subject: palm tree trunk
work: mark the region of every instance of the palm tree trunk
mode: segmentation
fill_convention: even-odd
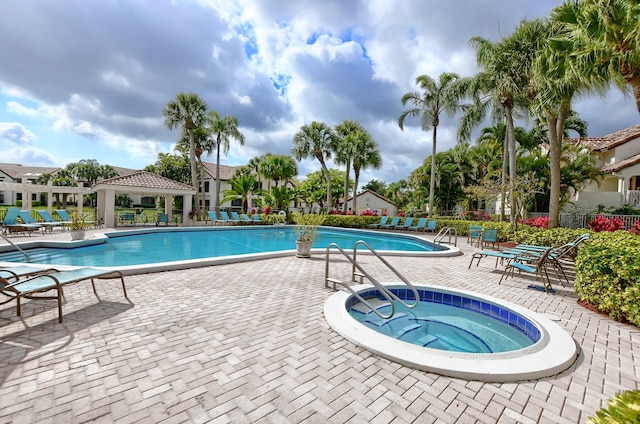
[[[505,218],[506,191],[506,186],[507,180],[509,149],[508,136],[505,130],[505,137],[503,141],[503,157],[501,177],[501,199],[500,218],[500,222],[504,222]]]
[[[509,158],[510,202],[510,222],[515,232],[517,228],[517,221],[516,217],[517,211],[517,203],[515,197],[516,195],[515,184],[517,176],[516,173],[516,159],[515,136],[515,130],[513,121],[512,108],[510,107],[505,107],[507,130],[507,136],[509,148]]]
[[[354,189],[354,194],[352,200],[352,212],[353,214],[357,214],[357,189]],[[354,167],[354,179],[355,187],[357,188],[359,181],[360,169],[355,169]]]
[[[435,184],[436,162],[436,149],[437,129],[437,125],[434,125],[432,135],[433,139],[432,140],[432,150],[431,173],[430,180],[429,203],[429,207],[428,216],[431,217],[433,216],[433,208],[434,202]]]
[[[195,200],[196,208],[199,208],[200,200],[199,192],[197,175],[196,170],[195,145],[194,138],[194,128],[188,128],[189,134],[190,167],[191,173],[191,178],[192,186],[196,189],[195,196]],[[182,206],[191,208],[191,205],[186,205]]]
[[[215,210],[216,212],[220,211],[220,187],[221,189],[220,180],[220,141],[218,136],[217,146],[216,159],[216,182],[215,205]]]
[[[327,183],[327,208],[329,209],[333,207],[332,198],[332,187],[330,174],[328,168],[327,168],[323,157],[321,156],[316,157],[319,161],[321,165],[321,167]]]
[[[202,191],[202,195],[201,204],[199,204],[198,210],[198,214],[200,218],[204,219],[204,209],[206,202],[204,191],[205,184],[204,177],[204,169],[200,154],[199,156],[198,154],[198,162],[200,166],[200,185],[199,189],[203,190]]]
[[[557,117],[547,110],[545,110],[545,116],[549,130],[550,150],[549,156],[550,166],[550,188],[549,211],[549,228],[556,228],[559,226],[561,177],[561,161],[562,141],[564,130],[565,121],[570,109],[569,105],[565,101],[561,106]]]
[[[350,160],[347,160],[346,167],[346,174],[344,186],[344,192],[343,213],[346,214],[348,206],[347,204],[348,194],[348,183],[350,171],[350,167],[351,165]],[[355,197],[357,190],[357,185],[354,189],[354,197]]]

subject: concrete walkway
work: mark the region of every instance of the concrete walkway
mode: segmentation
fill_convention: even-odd
[[[57,307],[54,301],[24,301],[22,318],[15,315],[15,303],[0,306],[0,423],[255,423],[497,423],[582,423],[619,391],[640,388],[640,329],[616,322],[578,306],[573,289],[556,286],[557,294],[551,295],[525,288],[531,281],[521,276],[498,285],[501,273],[493,268],[494,260],[484,260],[478,268],[467,270],[471,253],[478,250],[460,241],[464,256],[437,259],[389,257],[389,261],[410,280],[485,293],[560,318],[559,322],[580,346],[579,360],[568,370],[551,378],[513,383],[484,383],[445,377],[412,369],[379,357],[348,342],[328,327],[323,315],[323,304],[331,292],[323,287],[324,261],[319,255],[306,260],[292,257],[125,277],[130,301],[124,298],[117,281],[99,281],[97,299],[88,282],[65,288],[64,323],[57,323]],[[396,280],[372,258],[362,257],[375,276],[386,282]],[[35,237],[11,236],[14,243]],[[65,234],[45,235],[45,239],[69,237]],[[350,266],[339,263],[347,276]]]

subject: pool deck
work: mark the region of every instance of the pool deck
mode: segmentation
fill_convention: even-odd
[[[556,295],[527,289],[532,280],[519,276],[497,285],[502,272],[489,257],[477,268],[467,269],[471,254],[480,250],[458,239],[463,256],[438,258],[387,257],[388,261],[411,281],[475,291],[500,298],[559,319],[559,323],[580,346],[579,359],[567,370],[551,378],[513,383],[484,383],[440,376],[402,366],[355,346],[330,329],[323,315],[324,301],[333,293],[324,287],[324,255],[315,255],[310,259],[287,257],[125,277],[129,299],[125,299],[116,279],[97,281],[98,299],[87,282],[65,288],[64,323],[58,324],[56,301],[24,301],[22,318],[15,315],[15,302],[0,306],[0,423],[161,423],[479,423],[582,423],[619,391],[640,388],[640,329],[608,319],[577,305],[574,290],[555,284]],[[397,281],[389,271],[371,257],[358,257],[381,281]],[[332,275],[345,279],[351,269],[346,260],[332,263]],[[69,238],[68,232],[41,236],[48,240]],[[13,242],[33,240],[36,236],[10,236]]]

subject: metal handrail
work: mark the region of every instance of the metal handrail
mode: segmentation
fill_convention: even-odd
[[[0,233],[0,236],[11,245],[21,252],[25,257],[25,258],[28,262],[29,258],[29,257],[26,252],[14,243],[4,235],[5,234]]]
[[[434,242],[442,244],[445,236],[448,235],[450,240],[446,243],[451,244],[451,239],[452,235],[456,235],[455,236],[454,246],[457,246],[457,231],[455,227],[451,227],[447,226],[448,227],[443,227],[434,238]]]
[[[355,281],[355,273],[356,269],[362,273],[378,290],[389,303],[392,309],[390,315],[386,316],[382,314],[348,285],[341,281],[340,284],[353,294],[356,298],[382,319],[389,319],[394,315],[395,311],[394,299],[407,308],[412,308],[416,306],[420,299],[419,293],[414,286],[370,246],[364,240],[359,240],[354,244],[353,253],[353,257],[349,256],[338,244],[334,243],[329,244],[326,249],[325,270],[325,286],[327,286],[327,282],[329,278],[329,256],[331,248],[336,247],[340,252],[352,265],[352,282]],[[357,261],[357,249],[359,245],[363,245],[384,264],[411,289],[415,297],[415,302],[409,305],[384,286],[366,271]]]

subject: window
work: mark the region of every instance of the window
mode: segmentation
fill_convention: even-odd
[[[207,194],[210,190],[210,185],[209,181],[205,181],[204,184],[204,192],[207,192]]]
[[[242,199],[233,199],[231,202],[231,206],[235,208],[241,208],[242,206]]]

